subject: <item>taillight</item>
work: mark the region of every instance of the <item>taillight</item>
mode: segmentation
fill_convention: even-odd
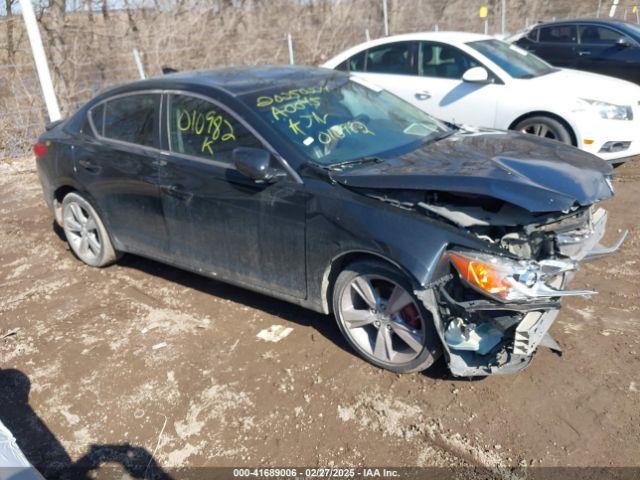
[[[48,149],[47,145],[43,143],[39,142],[38,142],[34,144],[33,149],[35,155],[36,155],[37,159],[41,159],[42,156],[47,153]]]

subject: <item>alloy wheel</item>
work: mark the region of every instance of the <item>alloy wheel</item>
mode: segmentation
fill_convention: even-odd
[[[348,335],[364,354],[386,364],[404,364],[416,358],[424,349],[426,327],[418,306],[411,295],[401,286],[392,280],[380,275],[365,274],[355,277],[343,291],[340,300],[340,319]]]
[[[65,211],[63,213],[63,227],[69,243],[76,255],[83,261],[87,263],[95,263],[102,253],[102,241],[96,220],[91,213],[77,202],[73,201],[66,205]]]
[[[521,129],[521,132],[538,136],[544,138],[555,140],[558,140],[558,136],[554,130],[547,125],[540,123],[533,123],[528,125]]]

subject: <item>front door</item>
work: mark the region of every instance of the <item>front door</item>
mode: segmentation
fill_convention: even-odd
[[[580,41],[578,49],[578,61],[576,68],[583,70],[607,75],[640,83],[640,49],[634,40],[615,30],[605,27],[587,24],[579,26]]]
[[[142,93],[115,97],[98,105],[90,111],[93,127],[82,135],[79,146],[74,155],[74,164],[78,179],[95,202],[95,206],[104,217],[117,248],[154,257],[163,256],[167,246],[167,233],[165,228],[159,186],[160,169],[158,159],[160,94]]]
[[[180,264],[207,275],[267,289],[299,298],[306,297],[305,236],[306,196],[303,186],[290,177],[285,177],[274,183],[257,183],[239,173],[233,166],[232,152],[237,146],[263,148],[259,140],[235,118],[217,104],[199,97],[180,94],[168,94],[165,101],[168,123],[168,142],[171,153],[166,157],[161,188],[164,213],[169,235],[171,256]],[[279,165],[274,158],[274,167]]]

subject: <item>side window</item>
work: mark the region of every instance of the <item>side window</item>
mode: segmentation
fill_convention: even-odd
[[[363,51],[355,55],[350,58],[345,62],[347,71],[364,72],[365,70],[365,62],[367,51]]]
[[[580,37],[580,41],[582,44],[601,45],[614,45],[621,40],[627,38],[622,34],[608,28],[590,25],[582,25],[579,27]]]
[[[412,50],[413,42],[399,42],[397,43],[387,44],[369,49],[366,53],[366,57],[362,56],[366,63],[366,72],[376,73],[397,74],[413,75],[415,72],[412,63]],[[356,61],[354,71],[359,71],[356,56],[352,60]]]
[[[575,25],[558,25],[556,26],[540,27],[539,41],[547,43],[577,43],[577,29]]]
[[[169,95],[168,100],[169,135],[170,150],[174,152],[230,164],[233,164],[232,151],[237,147],[247,147],[262,148],[261,142],[250,132],[230,115],[216,105],[206,100],[186,95]]]
[[[456,48],[446,45],[429,42],[420,42],[419,61],[419,74],[422,76],[452,79],[461,79],[464,73],[470,68],[480,66],[480,63],[475,60],[467,54]]]
[[[540,29],[538,28],[533,28],[526,36],[526,38],[532,41],[537,42],[538,40],[538,36]]]
[[[159,104],[160,94],[135,94],[108,100],[104,105],[104,112],[102,129],[104,137],[145,146],[156,146],[158,119],[157,115]]]
[[[349,66],[348,64],[349,60],[346,60],[335,67],[335,70],[344,71],[349,71]]]

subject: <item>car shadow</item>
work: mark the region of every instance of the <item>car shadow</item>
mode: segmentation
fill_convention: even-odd
[[[340,348],[352,354],[353,352],[341,334],[332,316],[318,313],[300,306],[237,286],[213,279],[156,261],[130,254],[126,254],[117,263],[120,267],[134,269],[163,279],[181,286],[252,308],[260,310],[268,314],[302,326],[312,327],[320,334]]]
[[[172,478],[160,467],[153,457],[146,449],[126,443],[120,444],[92,444],[84,456],[74,462],[61,443],[30,405],[29,398],[31,383],[27,375],[16,369],[0,369],[0,420],[12,433],[18,445],[30,463],[47,479],[87,479],[96,478],[96,474],[107,469],[112,472],[118,469],[127,473],[130,478],[141,478],[159,480],[168,480]],[[26,476],[19,478],[31,478]]]
[[[332,316],[321,314],[294,304],[246,289],[219,281],[153,260],[131,254],[127,254],[118,260],[117,265],[124,268],[131,268],[176,284],[252,308],[258,309],[292,323],[314,328],[320,334],[340,348],[359,359],[358,354],[352,349],[344,338]],[[465,382],[481,380],[485,377],[454,377],[447,366],[443,355],[434,364],[421,373],[427,377],[438,380],[459,381]],[[66,237],[62,228],[53,221],[53,228],[56,234],[61,240],[66,242]]]
[[[117,261],[117,265],[124,268],[131,268],[176,284],[252,308],[258,309],[287,321],[304,326],[312,327],[329,340],[347,352],[354,354],[342,336],[333,318],[276,298],[233,285],[165,264],[161,262],[131,254],[126,254]],[[66,243],[66,237],[64,231],[54,220],[52,226],[54,232],[60,240]]]
[[[337,346],[355,357],[360,361],[365,361],[352,349],[344,338],[332,316],[321,314],[304,308],[288,302],[232,285],[138,256],[127,254],[118,261],[119,266],[138,270],[150,275],[156,276],[170,282],[252,308],[258,309],[287,321],[301,325],[311,327]],[[450,372],[443,354],[436,362],[421,374],[432,379],[465,382],[481,380],[485,377],[454,377]]]

